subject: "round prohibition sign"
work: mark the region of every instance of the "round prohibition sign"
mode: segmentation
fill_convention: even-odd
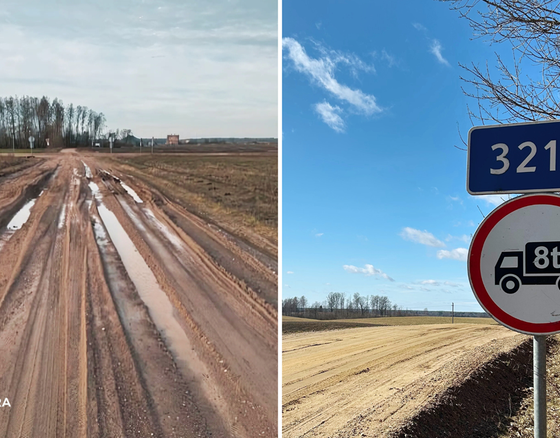
[[[470,284],[479,303],[495,320],[513,330],[528,334],[535,335],[560,333],[560,196],[549,194],[521,196],[508,201],[495,209],[486,217],[476,231],[469,250],[468,261],[468,272]]]

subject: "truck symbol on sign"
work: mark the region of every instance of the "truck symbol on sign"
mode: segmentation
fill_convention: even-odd
[[[502,252],[495,266],[495,284],[500,286],[503,291],[509,294],[512,294],[518,291],[521,285],[556,285],[560,290],[560,241],[552,241],[550,242],[528,242],[525,246],[525,251],[506,251]]]

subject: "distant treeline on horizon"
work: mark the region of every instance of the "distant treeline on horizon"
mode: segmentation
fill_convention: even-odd
[[[28,96],[18,97],[0,97],[0,148],[29,148],[29,136],[34,136],[34,147],[47,147],[47,138],[51,147],[64,147],[86,145],[96,138],[100,136],[106,121],[103,113],[98,113],[84,106],[70,104],[64,105],[62,101],[56,98],[51,101],[47,96],[40,98]]]
[[[282,299],[282,315],[320,319],[361,318],[396,316],[442,316],[449,317],[453,315],[457,317],[490,317],[486,312],[430,311],[426,308],[422,310],[410,310],[391,302],[388,297],[376,295],[361,295],[357,293],[348,295],[340,292],[330,292],[324,301],[310,304],[305,296]]]

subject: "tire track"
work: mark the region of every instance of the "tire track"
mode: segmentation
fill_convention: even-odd
[[[276,436],[276,327],[271,313],[239,285],[243,282],[225,274],[204,251],[188,237],[174,230],[175,248],[163,231],[130,200],[118,199],[127,196],[121,186],[109,186],[115,194],[102,187],[108,202],[174,306],[174,314],[191,343],[190,357],[201,361],[200,368],[182,364],[150,314],[120,256],[110,238],[102,243],[94,231],[96,226],[103,227],[89,183],[102,183],[95,171],[88,175],[84,165],[94,170],[99,167],[93,158],[70,153],[45,158],[41,163],[3,178],[14,186],[0,192],[0,239],[17,205],[42,188],[45,192],[32,207],[29,220],[0,247],[0,344],[5,360],[0,362],[0,388],[4,388],[13,407],[0,410],[0,436],[43,437],[123,437]],[[212,407],[200,384],[210,381],[220,408]],[[156,217],[162,214],[148,202]]]

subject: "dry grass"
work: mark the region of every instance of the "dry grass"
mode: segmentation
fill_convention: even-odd
[[[293,333],[311,331],[334,330],[357,327],[394,326],[436,324],[451,324],[451,318],[447,317],[413,316],[415,317],[389,317],[371,318],[328,320],[315,320],[311,319],[282,316],[282,333],[286,334]],[[492,318],[455,318],[455,324],[479,324],[496,325],[497,323]]]
[[[235,234],[244,234],[240,228],[245,227],[277,245],[278,239],[278,160],[276,155],[265,154],[243,155],[155,155],[147,154],[143,156],[119,156],[118,164],[126,166],[128,172],[154,186],[168,197],[176,201],[199,216],[205,217]]]
[[[560,437],[560,342],[555,342],[551,342],[547,354],[547,437]],[[526,392],[525,397],[519,410],[510,418],[505,423],[503,432],[498,436],[502,438],[532,438],[534,435],[534,416],[533,391],[530,387]],[[560,341],[560,336],[549,337]]]

